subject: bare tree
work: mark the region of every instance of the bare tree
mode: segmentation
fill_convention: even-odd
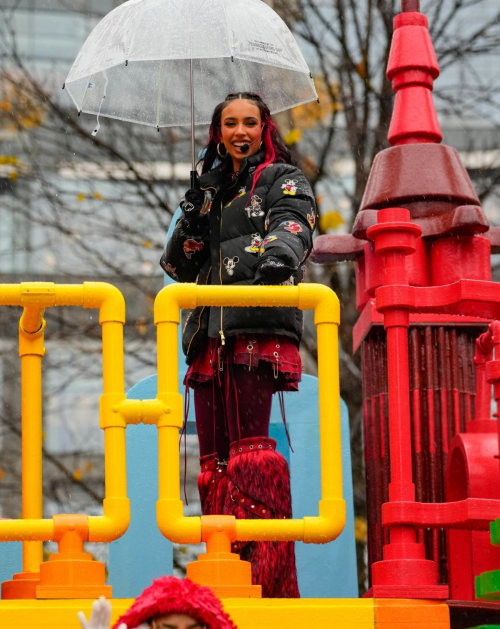
[[[160,130],[106,120],[97,136],[90,136],[95,121],[84,115],[78,117],[62,87],[64,78],[59,66],[31,62],[19,47],[16,13],[24,3],[8,0],[0,7],[0,224],[0,269],[2,281],[41,280],[73,282],[96,278],[112,281],[125,292],[128,304],[127,349],[130,373],[155,373],[154,330],[150,305],[163,280],[157,264],[171,216],[187,180],[181,164],[189,153],[186,129]],[[320,234],[341,223],[340,229],[349,232],[359,207],[374,156],[387,145],[387,133],[392,113],[393,93],[385,74],[392,36],[393,20],[401,5],[395,0],[268,0],[294,31],[312,68],[321,101],[279,116],[282,130],[313,184],[321,212]],[[484,203],[497,198],[500,170],[491,138],[498,138],[500,82],[494,80],[500,41],[500,12],[494,0],[427,0],[423,5],[444,76],[436,82],[435,98],[449,144],[458,143],[462,150],[483,151],[483,156],[471,173]],[[99,381],[99,324],[84,314],[65,310],[49,312],[47,332],[49,350],[47,364],[52,373],[45,387],[45,407],[55,415],[66,417],[65,434],[71,435],[72,402],[56,403],[64,390],[75,391],[76,382]],[[365,512],[361,446],[361,390],[359,358],[352,355],[352,327],[356,319],[354,273],[350,263],[333,267],[310,267],[310,278],[329,285],[340,295],[342,306],[341,353],[341,390],[350,408],[354,459],[356,511]],[[103,491],[99,444],[86,444],[82,431],[75,431],[73,444],[46,444],[46,465],[57,469],[57,474],[46,469],[46,494],[53,505],[73,503],[75,509],[99,504]],[[2,375],[4,393],[0,413],[0,433],[4,438],[0,486],[9,490],[3,515],[16,515],[19,510],[19,403],[13,385],[18,384],[19,370],[14,359],[17,315],[0,311]],[[57,4],[70,13],[90,15],[96,21],[120,1],[66,3],[62,0]],[[309,370],[313,371],[316,351],[313,333],[304,336],[304,357]],[[83,386],[80,399],[85,402],[86,392]]]

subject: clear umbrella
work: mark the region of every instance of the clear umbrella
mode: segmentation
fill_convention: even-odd
[[[261,94],[273,114],[318,99],[310,72],[298,45],[285,23],[270,7],[260,0],[129,0],[112,11],[94,28],[79,53],[65,82],[65,86],[79,111],[152,126],[157,128],[192,124],[192,162],[194,171],[194,125],[210,123],[212,110],[229,92],[250,91]]]

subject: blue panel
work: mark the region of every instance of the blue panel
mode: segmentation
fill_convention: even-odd
[[[14,574],[21,573],[22,571],[22,542],[5,542],[0,544],[0,583],[11,580]]]
[[[346,527],[338,539],[326,545],[296,543],[296,556],[301,596],[305,598],[358,598],[358,585],[354,527],[354,514],[348,413],[345,403],[341,401],[343,490],[346,507]],[[318,396],[318,379],[307,375],[303,377],[299,395],[290,394],[284,396],[289,418],[290,432],[294,453],[290,454],[290,464],[292,483],[292,502],[294,518],[318,514],[318,505],[321,495]],[[288,409],[293,409],[293,415]]]
[[[173,557],[172,544],[163,537],[156,524],[156,503],[158,496],[158,472],[157,431],[156,426],[132,425],[127,428],[127,463],[128,493],[131,503],[131,522],[128,530],[123,537],[110,544],[109,555],[109,582],[113,587],[113,597],[118,598],[134,598],[140,594],[144,588],[150,585],[153,578],[172,573]]]

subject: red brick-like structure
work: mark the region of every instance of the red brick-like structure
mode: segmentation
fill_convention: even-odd
[[[433,84],[440,72],[428,29],[427,18],[419,12],[419,0],[402,0],[403,11],[394,20],[395,30],[387,73],[396,95],[389,139],[391,146],[376,156],[351,236],[319,236],[311,259],[321,264],[345,260],[356,260],[357,304],[360,316],[354,330],[354,349],[362,352],[365,451],[371,587],[369,594],[378,597],[443,598],[474,601],[474,577],[480,571],[500,567],[500,550],[490,546],[486,524],[500,514],[499,494],[483,471],[495,472],[499,484],[497,422],[490,417],[491,388],[486,382],[486,366],[493,357],[475,343],[497,314],[496,305],[470,304],[460,291],[485,289],[489,299],[495,301],[498,287],[491,282],[491,253],[499,251],[499,230],[491,230],[469,177],[455,149],[441,144],[442,136],[432,97]]]

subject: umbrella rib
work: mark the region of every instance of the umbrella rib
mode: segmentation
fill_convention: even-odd
[[[162,77],[163,71],[164,61],[163,59],[160,63],[159,74],[159,78],[158,93],[157,102],[156,125],[159,130],[160,105],[161,98],[162,92]]]
[[[232,32],[230,33],[229,24],[226,7],[225,2],[225,0],[221,0],[222,7],[226,23],[226,30],[228,37],[230,47],[231,59],[233,59],[234,53],[233,47]]]
[[[87,92],[92,81],[94,74],[92,74],[87,82],[87,84],[82,100],[79,110],[79,114],[80,113],[83,111],[83,107]]]

